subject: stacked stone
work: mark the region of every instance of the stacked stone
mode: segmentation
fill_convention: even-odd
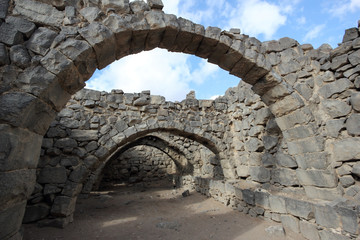
[[[203,144],[218,157],[225,181],[233,180],[249,182],[252,188],[240,188],[251,195],[255,185],[265,190],[269,185],[284,194],[299,195],[303,189],[312,206],[325,200],[328,211],[317,210],[308,218],[286,209],[301,222],[314,223],[316,227],[327,229],[319,232],[321,238],[331,238],[331,231],[342,230],[341,234],[354,238],[359,233],[352,226],[359,224],[354,212],[359,205],[359,124],[359,28],[347,29],[342,43],[334,50],[326,44],[317,49],[308,44],[300,45],[294,40],[288,38],[262,43],[256,39],[242,34],[237,28],[226,32],[214,27],[205,28],[188,20],[163,13],[161,0],[135,1],[72,1],[17,0],[11,1],[0,1],[0,103],[2,162],[0,166],[0,220],[3,224],[0,233],[0,239],[21,238],[18,232],[27,200],[34,187],[35,175],[42,137],[45,135],[38,175],[42,185],[35,185],[33,203],[44,200],[53,203],[50,212],[58,218],[52,221],[61,226],[70,221],[77,195],[89,172],[93,173],[107,156],[118,147],[148,133],[166,129]],[[83,87],[96,68],[102,68],[119,58],[156,47],[192,54],[206,59],[251,84],[254,91],[269,108],[282,134],[267,131],[272,121],[255,123],[250,121],[249,130],[245,125],[251,115],[244,112],[244,118],[227,114],[241,112],[236,109],[251,100],[235,102],[242,92],[212,101],[199,101],[192,96],[180,103],[165,102],[161,97],[150,96],[148,92],[137,94],[124,94],[120,91],[112,94],[92,93],[82,102],[82,93],[72,100],[46,134],[49,125],[73,94]],[[216,194],[223,199],[234,195],[224,192],[221,184],[213,184],[212,189],[219,188]],[[325,222],[321,212],[330,212],[333,223]],[[261,155],[261,162],[251,166],[252,156]],[[204,178],[202,186],[210,195],[208,179]],[[250,175],[238,173],[248,166]],[[256,104],[249,104],[251,111],[257,110]],[[114,116],[113,110],[127,113]],[[295,185],[294,170],[299,186]],[[85,104],[89,111],[81,111]],[[277,146],[270,147],[277,138]],[[240,161],[239,155],[249,160]],[[50,210],[43,205],[43,212]],[[302,233],[306,236],[304,223]],[[264,132],[257,133],[263,126]],[[231,197],[232,204],[236,201]]]
[[[126,151],[115,161],[109,162],[106,166],[103,171],[103,181],[108,182],[122,182],[133,183],[142,182],[147,183],[160,180],[164,180],[169,179],[169,176],[176,173],[175,165],[171,159],[165,154],[159,150],[155,148],[146,146],[139,146],[133,148]]]

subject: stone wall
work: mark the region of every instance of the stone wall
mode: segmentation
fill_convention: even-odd
[[[56,218],[50,221],[55,225],[61,226],[72,220],[76,197],[91,176],[97,176],[94,172],[115,154],[130,145],[143,143],[149,134],[166,132],[190,139],[203,145],[215,155],[216,167],[221,167],[222,179],[212,180],[202,176],[192,179],[188,174],[184,181],[196,183],[198,190],[225,199],[230,196],[231,203],[239,201],[244,210],[250,209],[282,222],[298,224],[303,235],[311,239],[354,238],[358,235],[360,189],[359,184],[359,66],[359,26],[346,30],[342,43],[335,50],[325,44],[316,50],[309,44],[300,45],[296,40],[288,38],[264,42],[240,33],[238,29],[227,31],[214,27],[205,28],[188,20],[164,13],[161,0],[135,1],[130,3],[126,0],[117,1],[77,0],[66,1],[6,0],[0,2],[0,126],[1,130],[0,193],[0,220],[3,224],[0,233],[0,239],[22,238],[19,230],[27,201],[33,191],[32,203],[42,203],[43,216],[49,211]],[[145,92],[138,94],[125,94],[120,91],[107,94],[84,91],[75,95],[65,110],[61,111],[73,94],[81,90],[96,68],[102,69],[117,59],[157,47],[190,54],[206,59],[251,85],[253,92],[242,86],[228,91],[226,97],[211,101],[202,101],[190,98],[181,103],[171,103]],[[168,150],[185,174],[192,166],[187,155],[172,142],[163,141],[163,148]],[[281,206],[271,205],[272,199],[280,199]]]

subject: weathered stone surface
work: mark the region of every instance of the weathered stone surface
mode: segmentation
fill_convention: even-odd
[[[37,98],[29,94],[17,92],[2,94],[0,97],[0,102],[2,103],[0,107],[0,119],[5,122],[8,122],[10,125],[14,126],[27,128],[41,135],[45,134],[46,131],[50,123],[55,117],[55,112],[48,105],[41,101]],[[43,120],[39,122],[39,118]]]
[[[88,175],[89,171],[85,166],[86,165],[80,165],[74,168],[74,169],[69,176],[69,180],[74,182],[77,183],[82,183]]]
[[[7,171],[28,168],[34,169],[36,167],[40,153],[41,142],[42,137],[26,130],[20,129],[13,129],[7,125],[0,125],[1,136],[0,137],[0,171]]]
[[[346,103],[342,101],[336,100],[326,100],[321,102],[322,107],[324,110],[330,117],[335,118],[341,117],[345,116],[350,113],[351,109],[351,107]]]
[[[2,223],[1,227],[0,236],[1,239],[9,239],[18,232],[21,226],[23,217],[25,211],[26,201],[22,201],[4,210],[0,210],[0,222]]]
[[[106,27],[99,23],[95,22],[90,24],[86,27],[79,30],[79,32],[83,38],[84,38],[89,42],[96,52],[96,56],[98,64],[98,68],[101,69],[105,67],[111,63],[116,59],[115,55],[116,51],[114,51],[113,46],[116,46],[115,38],[113,33]]]
[[[330,98],[333,94],[338,93],[340,93],[348,89],[353,84],[347,79],[345,77],[334,82],[327,84],[324,85],[319,91],[320,91],[320,95],[324,97],[325,98]]]
[[[1,0],[0,3],[0,19],[5,19],[5,17],[6,17],[9,4],[9,0]]]
[[[77,142],[73,139],[69,138],[64,138],[57,140],[54,145],[55,147],[62,148],[73,148],[78,146]]]
[[[299,219],[290,215],[281,215],[281,221],[283,226],[285,230],[285,232],[291,231],[295,233],[300,233]]]
[[[4,23],[0,25],[0,43],[3,43],[10,46],[23,43],[24,39],[23,40],[23,36],[13,25],[6,23]]]
[[[282,196],[270,195],[269,198],[270,207],[272,211],[279,213],[283,213],[283,214],[287,213],[286,207],[286,203],[285,198],[281,197]]]
[[[253,180],[259,182],[268,182],[270,179],[270,170],[267,169],[263,167],[250,167],[250,175],[252,179]]]
[[[354,165],[351,171],[352,173],[359,177],[360,177],[360,163],[358,163]]]
[[[295,155],[307,153],[318,152],[323,151],[324,147],[323,139],[322,139],[318,137],[312,137],[310,138],[306,138],[298,141],[288,142],[289,153],[292,155]]]
[[[12,62],[16,65],[21,68],[25,68],[26,67],[30,64],[31,58],[25,46],[21,45],[16,45],[10,48],[10,58]]]
[[[346,121],[346,128],[349,135],[358,136],[360,135],[360,114],[352,114]]]
[[[99,8],[95,7],[87,7],[80,10],[80,14],[89,22],[91,23],[95,21],[100,19],[102,15],[104,15]],[[103,4],[104,6],[104,1]]]
[[[351,29],[346,29],[345,32],[345,34],[343,38],[343,42],[347,42],[352,40],[358,37],[359,37],[359,35],[358,28],[349,28]]]
[[[296,171],[285,168],[277,168],[279,169],[272,170],[272,179],[276,182],[281,184],[282,185],[287,186],[291,186],[298,185],[299,183],[296,175]]]
[[[157,9],[162,10],[164,6],[162,2],[162,0],[147,0],[147,2],[151,9]]]
[[[60,183],[58,184],[64,183],[66,182],[67,176],[66,169],[63,167],[47,167],[43,168],[39,175],[38,182],[41,183],[50,183],[55,184]]]
[[[263,136],[263,142],[265,149],[269,150],[273,148],[277,145],[278,141],[278,137],[272,136]]]
[[[358,66],[356,65],[360,64],[360,50],[357,51],[349,55],[349,62],[354,66]]]
[[[79,74],[78,70],[75,66],[73,62],[71,61],[64,55],[59,51],[52,48],[41,60],[41,64],[50,72],[54,74],[58,77],[60,85],[68,92],[71,94],[75,93],[85,85],[83,77]]]
[[[323,240],[349,240],[351,239],[347,237],[327,230],[321,230],[323,231],[319,231],[320,239]]]
[[[332,188],[337,186],[338,182],[338,180],[334,172],[329,171],[315,170],[305,170],[297,169],[296,171],[299,181],[301,185],[307,185],[321,187],[327,187]]]
[[[29,198],[34,188],[34,183],[36,180],[35,169],[28,170],[27,168],[22,170],[17,170],[6,172],[1,172],[0,175],[0,211],[1,211],[18,203]]]
[[[75,208],[76,200],[78,198],[74,197],[72,198],[64,196],[57,196],[54,201],[54,203],[51,209],[51,213],[53,216],[60,217],[64,217],[69,216],[74,212]]]
[[[249,140],[245,142],[245,150],[249,152],[253,152],[260,151],[264,148],[263,144],[259,139],[255,138],[250,138]]]
[[[294,168],[298,166],[298,165],[294,159],[289,155],[286,155],[282,153],[277,153],[276,156],[276,163],[281,166],[290,168]]]
[[[285,200],[287,213],[289,213],[295,216],[303,218],[308,220],[313,218],[314,216],[314,212],[312,204],[311,204],[308,202],[298,200],[294,199],[286,198]]]
[[[351,96],[351,97],[350,101],[353,108],[355,110],[359,112],[360,112],[360,93],[353,93]]]
[[[310,223],[306,221],[301,220],[299,226],[300,224],[300,231],[303,236],[307,239],[312,240],[320,240],[319,234],[317,228],[318,227],[314,224]]]
[[[33,22],[27,21],[27,20],[20,17],[16,17],[10,16],[6,18],[6,23],[10,24],[12,26],[21,33],[27,38],[30,38],[31,34],[32,35],[36,28],[36,26]]]
[[[330,120],[326,122],[326,128],[325,126],[327,136],[331,137],[336,138],[339,136],[340,132],[344,127],[345,129],[345,119],[337,119],[335,120]]]
[[[76,139],[78,141],[87,141],[98,140],[98,130],[79,130],[75,129],[71,131],[71,133],[70,137]]]
[[[16,0],[16,4],[13,12],[24,16],[28,19],[36,23],[48,25],[53,26],[60,26],[62,22],[64,17],[64,13],[51,6],[47,4],[41,3],[37,1],[29,0]]]
[[[29,204],[26,208],[25,214],[23,219],[23,223],[28,223],[35,222],[39,220],[43,219],[48,216],[49,212],[50,212],[50,208],[47,204],[41,203],[40,204],[30,205]]]
[[[9,56],[6,48],[4,44],[0,43],[0,66],[7,64],[9,64],[10,63],[9,58]]]
[[[356,159],[360,159],[360,150],[358,147],[360,143],[360,138],[358,138],[352,137],[354,138],[349,138],[337,141],[332,144],[332,152],[331,156],[334,161],[348,161]]]
[[[338,207],[336,210],[336,211],[340,217],[342,224],[344,230],[352,234],[358,234],[360,230],[359,228],[359,224],[356,222],[358,221],[357,217],[357,213],[355,210],[348,208],[342,207]]]

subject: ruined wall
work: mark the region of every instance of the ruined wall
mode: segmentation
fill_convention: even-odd
[[[232,204],[245,211],[252,209],[251,214],[269,216],[285,225],[291,223],[292,229],[300,232],[309,239],[356,238],[359,232],[359,117],[359,26],[346,30],[342,43],[335,50],[326,44],[317,49],[307,44],[301,45],[291,38],[283,38],[276,41],[261,42],[236,30],[224,31],[215,27],[205,28],[188,20],[163,13],[161,0],[129,2],[125,0],[115,2],[74,0],[66,1],[5,0],[0,2],[0,127],[1,131],[0,192],[0,220],[3,224],[0,233],[0,239],[21,238],[19,230],[27,201],[32,192],[39,195],[31,201],[43,201],[46,184],[50,184],[45,190],[50,193],[45,201],[52,204],[51,213],[57,217],[52,223],[60,226],[70,221],[77,195],[88,174],[92,175],[97,166],[119,148],[153,132],[167,132],[194,140],[206,146],[217,156],[224,176],[223,181],[199,178],[188,181],[196,183],[198,190]],[[59,114],[55,123],[51,123],[73,94],[80,90],[96,68],[102,69],[117,59],[156,47],[195,55],[206,59],[251,85],[257,96],[246,90],[245,98],[240,91],[228,92],[229,99],[220,98],[212,102],[190,99],[180,103],[155,103],[159,108],[147,108],[149,99],[157,101],[145,93],[132,95],[119,92],[107,95],[115,100],[107,101],[105,93],[89,94],[87,105],[91,111],[81,113],[85,103],[82,97],[76,96],[65,111]],[[104,101],[130,115],[110,116],[96,111]],[[267,111],[273,117],[257,124],[257,115],[267,115]],[[188,161],[180,153],[178,160],[185,168]],[[43,183],[35,185],[36,171]],[[124,98],[124,103],[117,103],[117,98]],[[276,122],[280,132],[274,128],[272,122]],[[92,119],[90,115],[98,115],[99,119]],[[50,210],[45,202],[44,212]],[[167,149],[177,149],[169,144]],[[266,105],[269,110],[260,110]],[[112,107],[102,106],[110,111]]]

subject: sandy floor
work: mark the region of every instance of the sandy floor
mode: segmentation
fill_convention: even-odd
[[[194,192],[189,197],[182,197],[182,190],[176,190],[160,187],[145,188],[118,186],[112,191],[94,193],[87,199],[78,200],[73,222],[64,229],[48,228],[39,228],[34,224],[24,225],[24,240],[61,240],[84,239],[88,240],[97,239],[114,239],[118,240],[143,239],[149,240],[154,239],[168,239],[175,240],[194,239],[198,240],[213,239],[229,240],[242,239],[250,240],[269,239],[302,239],[297,236],[284,238],[274,237],[264,230],[270,226],[276,226],[276,223],[255,218],[249,216],[233,210],[214,200]]]

